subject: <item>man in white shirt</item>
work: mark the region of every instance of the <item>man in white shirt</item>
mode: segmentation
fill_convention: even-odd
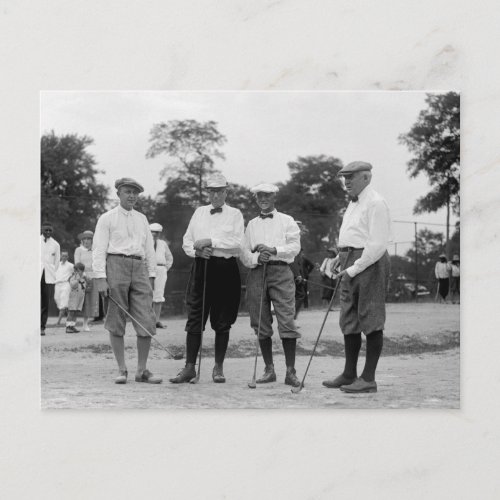
[[[153,336],[156,332],[155,325],[155,317],[152,306],[154,278],[156,274],[156,264],[153,240],[146,217],[133,209],[140,193],[145,189],[136,181],[128,177],[116,180],[115,185],[120,202],[118,206],[103,214],[98,220],[94,236],[93,257],[92,267],[99,292],[110,295],[115,300],[145,327]],[[110,300],[104,328],[109,331],[111,344],[120,372],[114,383],[123,384],[127,382],[128,371],[125,363],[124,340],[126,315]],[[154,376],[146,367],[151,341],[151,337],[133,322],[137,337],[138,362],[135,381],[157,384],[162,382],[161,378]]]
[[[41,332],[41,336],[45,335],[46,322],[47,322],[50,298],[53,294],[53,290],[55,282],[55,274],[60,262],[60,244],[52,238],[53,230],[52,224],[46,221],[42,224],[41,247]]]
[[[285,356],[286,368],[285,384],[296,387],[301,384],[296,375],[295,364],[296,340],[300,337],[294,321],[295,309],[295,290],[294,275],[290,267],[300,250],[300,230],[293,218],[276,210],[275,203],[278,188],[271,184],[260,184],[251,189],[261,210],[260,215],[250,221],[246,229],[244,241],[240,258],[245,265],[251,269],[247,279],[247,300],[251,325],[257,335],[259,324],[259,315],[263,280],[265,280],[265,287],[260,328],[259,342],[265,366],[265,373],[256,383],[267,383],[276,381],[272,350],[272,326],[271,303],[273,304]],[[267,264],[265,277],[263,271],[265,262]]]
[[[213,382],[224,383],[223,364],[228,344],[230,328],[236,321],[240,302],[241,284],[240,275],[236,258],[239,254],[244,232],[243,216],[239,210],[225,204],[228,186],[226,179],[219,173],[208,179],[207,186],[210,204],[197,208],[191,219],[183,239],[183,249],[188,256],[194,259],[187,295],[188,315],[186,326],[186,364],[176,377],[169,379],[171,383],[187,383],[196,376],[195,365],[201,342],[201,333],[209,314],[211,326],[215,333],[215,364],[212,374]],[[204,278],[204,267],[206,266],[206,286],[203,325],[202,320]]]
[[[451,269],[451,267],[447,260],[446,256],[444,253],[439,256],[439,260],[436,264],[435,269],[435,275],[438,282],[438,289],[436,297],[440,302],[446,303],[446,299],[448,295],[449,289],[449,276]]]
[[[342,270],[337,277],[343,277],[340,286],[340,325],[344,338],[346,358],[344,372],[334,379],[324,381],[323,385],[330,388],[340,388],[343,392],[354,393],[376,392],[375,372],[382,349],[385,318],[385,298],[389,267],[387,248],[391,238],[391,223],[389,209],[385,200],[370,186],[372,165],[366,162],[355,161],[342,168],[338,175],[343,176],[347,192],[351,200],[345,212],[339,234],[339,260]],[[361,343],[361,331],[366,335],[366,362],[361,376],[357,378],[357,364]]]
[[[68,252],[64,250],[61,253],[61,260],[55,275],[55,283],[54,298],[59,311],[59,316],[57,321],[57,325],[60,325],[63,315],[67,313],[70,291],[71,287],[70,286],[69,279],[73,273],[73,264],[68,261]]]
[[[173,263],[173,257],[166,241],[159,238],[164,228],[158,223],[151,223],[150,228],[153,237],[156,261],[156,276],[154,284],[153,297],[153,307],[156,319],[156,328],[165,328],[160,319],[162,306],[165,300],[164,295],[165,287],[167,280],[167,274]]]

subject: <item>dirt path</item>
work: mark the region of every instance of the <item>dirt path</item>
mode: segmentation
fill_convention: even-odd
[[[284,360],[279,340],[274,338],[275,363],[279,381],[250,391],[247,386],[253,371],[254,337],[248,326],[248,317],[240,317],[232,331],[230,345],[225,366],[226,384],[214,384],[210,378],[213,364],[213,332],[209,331],[206,337],[200,384],[171,385],[167,379],[175,375],[185,362],[168,359],[161,349],[152,347],[149,366],[153,372],[165,378],[161,386],[150,386],[132,381],[121,387],[112,383],[117,369],[103,325],[95,325],[91,333],[65,334],[63,328],[49,328],[42,340],[42,407],[47,408],[285,408],[459,408],[459,311],[457,306],[438,306],[434,304],[389,305],[384,354],[380,361],[377,376],[379,393],[363,395],[347,395],[336,390],[328,390],[321,385],[321,381],[341,372],[343,365],[342,339],[338,330],[338,312],[331,313],[307,378],[305,389],[298,395],[291,394],[289,387],[284,385]],[[324,311],[305,311],[299,318],[303,336],[299,344],[297,362],[298,375],[302,377],[324,315]],[[161,342],[172,347],[182,347],[184,339],[184,318],[167,319],[168,330],[159,330],[158,337]],[[133,373],[136,360],[135,341],[131,325],[127,325],[126,349],[129,371]],[[259,358],[258,373],[264,366]],[[364,362],[362,350],[359,366]]]

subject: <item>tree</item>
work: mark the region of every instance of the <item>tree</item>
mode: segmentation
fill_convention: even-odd
[[[407,169],[411,177],[415,178],[421,173],[427,174],[432,187],[431,191],[424,196],[418,199],[413,213],[434,212],[445,206],[447,211],[446,252],[449,256],[450,247],[449,240],[449,228],[450,210],[459,215],[460,191],[460,95],[454,92],[436,95],[428,94],[426,100],[428,107],[420,112],[417,121],[408,133],[399,136],[400,143],[405,144],[415,156],[408,163]]]
[[[277,206],[279,210],[289,214],[303,222],[308,231],[308,237],[302,243],[306,253],[320,251],[330,244],[334,244],[338,236],[341,220],[341,213],[347,204],[347,196],[344,190],[342,182],[337,175],[342,166],[342,162],[336,158],[324,155],[300,157],[296,160],[288,163],[291,176],[290,180],[281,186],[277,199]]]
[[[207,175],[215,172],[214,165],[214,158],[225,158],[220,148],[227,140],[217,129],[217,123],[213,121],[201,123],[195,120],[171,120],[171,121],[154,124],[150,132],[150,146],[146,154],[147,159],[163,154],[167,155],[171,160],[161,174],[162,178],[167,178],[167,189],[170,182],[177,180],[172,174],[183,177],[182,181],[191,192],[196,188],[196,192],[199,204],[205,203],[203,192],[203,182]]]
[[[94,229],[97,219],[105,209],[107,200],[108,188],[96,181],[96,175],[103,172],[95,168],[96,162],[94,158],[86,149],[93,144],[93,138],[71,134],[58,136],[52,131],[43,135],[41,139],[41,215],[43,220],[49,220],[54,226],[54,236],[60,243],[62,248],[71,248],[75,246],[77,234],[86,229]]]
[[[434,280],[434,271],[435,265],[444,249],[444,235],[440,232],[434,232],[425,228],[418,231],[417,238],[417,250],[418,274],[416,277],[419,280]],[[413,246],[406,254],[407,257],[415,264],[415,249]],[[415,277],[415,268],[414,269],[412,275]]]

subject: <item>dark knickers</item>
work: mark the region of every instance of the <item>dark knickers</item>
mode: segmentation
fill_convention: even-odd
[[[339,324],[344,335],[359,333],[368,334],[375,331],[384,329],[385,319],[385,299],[387,282],[389,271],[389,257],[387,251],[380,259],[353,278],[346,274],[342,277],[340,288],[340,315]],[[349,258],[346,263],[347,252],[340,252],[341,265],[342,269],[348,268],[361,256],[362,250],[352,250],[349,254]]]

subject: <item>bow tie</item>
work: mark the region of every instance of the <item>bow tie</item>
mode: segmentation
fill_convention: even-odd
[[[260,213],[259,217],[263,219],[270,218],[272,219],[273,217],[273,213],[266,214],[262,213]]]
[[[358,202],[358,198],[359,200],[358,196],[354,196],[350,198],[350,201],[354,203]]]
[[[214,208],[210,210],[210,214],[212,215],[216,213],[221,213],[222,211],[222,207],[217,207],[219,208]]]

